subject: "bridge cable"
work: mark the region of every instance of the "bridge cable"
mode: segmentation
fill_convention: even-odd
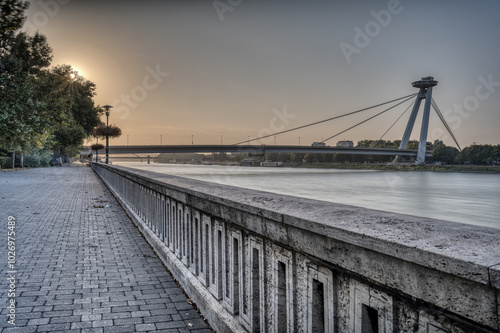
[[[443,123],[450,135],[452,137],[456,144],[459,150],[460,152],[461,150],[461,148],[457,140],[451,130],[444,117],[440,111],[436,103],[433,97],[431,102],[434,109],[438,115],[440,119]]]
[[[396,120],[382,135],[377,141],[373,143],[370,148],[374,148],[377,143],[382,140],[382,139],[392,128],[402,117],[415,103],[415,99],[406,109]]]
[[[417,93],[415,93],[383,103],[351,112],[338,116],[315,122],[290,129],[267,135],[256,138],[243,141],[234,144],[232,145],[237,145],[254,141],[285,133],[289,132],[308,127],[322,123],[337,119],[354,114],[371,109],[403,99],[409,97],[409,99],[417,95]]]
[[[410,95],[410,97],[401,102],[382,111],[373,116],[366,119],[352,126],[347,129],[340,132],[322,141],[323,143],[333,138],[350,130],[374,118],[406,102],[418,94],[412,94],[414,95]]]

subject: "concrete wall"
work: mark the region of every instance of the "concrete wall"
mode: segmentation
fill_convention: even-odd
[[[415,217],[220,185],[156,173],[94,163],[93,168],[121,201],[145,236],[217,332],[444,332],[499,332],[500,247],[500,230]]]

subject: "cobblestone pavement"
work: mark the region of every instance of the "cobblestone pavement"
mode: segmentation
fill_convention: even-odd
[[[0,173],[0,257],[1,278],[0,283],[0,332],[8,332],[200,332],[207,333],[211,332],[173,280],[115,199],[89,167],[73,164],[68,166],[4,172]],[[15,240],[11,245],[15,246],[16,261],[13,274],[9,273],[7,239],[10,231],[15,231]],[[9,323],[9,306],[11,299],[15,299],[15,326]],[[15,274],[15,298],[8,294],[12,286],[8,278]],[[9,230],[9,216],[16,218],[10,224],[15,224],[15,229]]]

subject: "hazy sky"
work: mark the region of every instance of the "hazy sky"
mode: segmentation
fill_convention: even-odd
[[[170,144],[190,144],[194,134],[194,144],[219,144],[229,144],[356,110],[417,92],[410,83],[431,74],[439,83],[432,93],[462,146],[478,143],[500,144],[500,41],[500,4],[499,0],[469,1],[445,0],[355,1],[226,0],[214,1],[92,0],[32,0],[25,29],[37,29],[47,36],[54,53],[53,65],[69,64],[75,67],[87,78],[97,84],[96,103],[113,105],[110,122],[122,127],[123,135],[110,144],[126,144],[128,134],[130,144]],[[382,110],[378,108],[355,116],[276,137],[279,144],[308,144],[328,137]],[[411,102],[407,103],[328,142],[332,146],[339,140],[379,139]],[[448,145],[453,143],[437,117],[432,115],[428,140],[443,139]],[[408,111],[384,138],[401,139],[409,115]],[[412,138],[418,139],[420,126],[415,126]],[[272,138],[261,143],[274,143]]]

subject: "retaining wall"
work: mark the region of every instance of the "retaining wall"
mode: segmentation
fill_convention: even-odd
[[[217,332],[499,332],[500,249],[500,230],[390,213],[215,184],[156,173],[94,163],[93,168],[121,202],[152,246]]]

